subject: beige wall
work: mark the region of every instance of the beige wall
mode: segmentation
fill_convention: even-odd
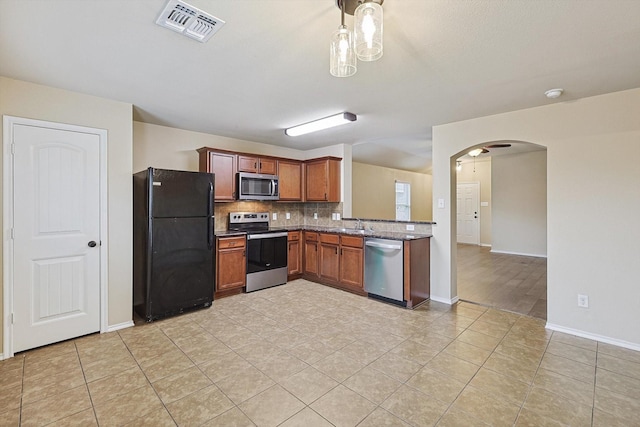
[[[455,237],[455,192],[455,160],[464,150],[494,141],[515,140],[530,142],[547,147],[547,244],[548,266],[548,325],[553,328],[640,349],[640,329],[628,326],[640,324],[638,269],[640,254],[640,223],[638,216],[640,209],[640,168],[625,167],[626,160],[640,157],[640,88],[593,97],[438,126],[433,128],[433,198],[445,200],[444,209],[435,209],[432,245],[432,269],[431,294],[434,299],[448,301],[457,299]],[[589,309],[577,307],[577,294],[589,295]]]
[[[492,157],[482,159],[478,159],[474,162],[468,161],[462,164],[462,170],[456,173],[457,177],[457,183],[469,183],[480,182],[480,203],[487,202],[488,206],[484,207],[480,205],[480,244],[483,246],[491,246],[492,242],[492,192],[491,181]]]
[[[411,172],[354,162],[352,165],[353,169],[352,185],[353,217],[375,219],[388,219],[395,220],[395,181],[401,181],[411,183],[411,220],[418,221],[432,221],[432,211],[431,175]]]
[[[492,213],[493,222],[492,227],[492,252],[496,252],[545,257],[547,253],[547,213],[546,150],[526,153],[493,157],[492,165],[492,188],[494,197]]]
[[[108,176],[108,248],[109,252],[108,281],[108,326],[115,326],[132,321],[132,273],[131,258],[132,226],[131,209],[132,187],[131,183],[132,163],[132,105],[105,99],[1,77],[0,78],[0,114],[104,129],[108,130],[107,152]],[[4,329],[0,319],[0,333]]]
[[[133,126],[133,168],[135,172],[151,167],[170,169],[195,171],[199,169],[197,148],[208,147],[226,150],[258,154],[302,160],[327,156],[333,156],[342,158],[341,185],[344,214],[349,215],[351,211],[351,146],[341,144],[307,151],[293,149],[237,139],[134,121]]]

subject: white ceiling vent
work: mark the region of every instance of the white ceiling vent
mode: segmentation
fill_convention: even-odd
[[[158,25],[162,26],[204,43],[224,25],[225,21],[219,19],[197,8],[179,0],[170,0],[156,21]]]

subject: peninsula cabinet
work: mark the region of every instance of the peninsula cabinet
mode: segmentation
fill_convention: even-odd
[[[340,202],[341,198],[341,193],[340,189],[341,181],[341,175],[340,171],[341,159],[334,157],[325,157],[322,158],[305,161],[305,200],[313,202]]]
[[[318,242],[319,233],[306,231],[303,234],[304,238],[303,249],[303,276],[312,280],[317,280],[318,274],[318,267],[319,255],[318,251],[319,241]]]
[[[220,151],[213,151],[207,148],[202,148],[197,150],[199,154],[199,171],[211,173],[215,174],[214,189],[214,197],[215,201],[235,201],[236,197],[236,180],[235,180],[237,156],[232,153]]]
[[[216,239],[216,292],[235,290],[241,291],[246,283],[246,249],[245,236],[234,236],[232,237],[220,237]]]
[[[242,155],[238,154],[238,172],[250,172],[264,174],[277,175],[277,163],[276,159],[272,158],[264,158],[252,156]]]
[[[288,280],[292,280],[298,278],[302,275],[302,261],[301,238],[301,231],[288,231]]]
[[[278,162],[279,190],[280,196],[280,201],[303,201],[303,165],[301,161],[280,159]]]

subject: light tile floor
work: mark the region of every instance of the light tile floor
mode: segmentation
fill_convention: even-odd
[[[111,333],[89,336],[19,354],[0,363],[0,425],[104,426],[117,425],[146,426],[354,426],[627,426],[640,425],[640,353],[547,330],[542,320],[465,303],[450,306],[429,302],[414,310],[403,309],[299,279],[277,288],[216,300],[211,308]]]

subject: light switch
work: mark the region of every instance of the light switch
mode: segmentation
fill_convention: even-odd
[[[484,201],[480,203],[481,207],[487,207],[489,206],[489,202],[485,201]]]
[[[441,198],[437,200],[437,205],[439,209],[444,209],[445,207],[445,200]]]
[[[272,220],[277,220],[277,213],[273,212],[275,213],[272,213]]]

